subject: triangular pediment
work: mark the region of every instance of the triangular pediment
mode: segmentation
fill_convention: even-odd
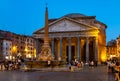
[[[49,32],[63,32],[76,31],[85,31],[92,30],[95,29],[93,30],[99,29],[97,27],[93,27],[85,24],[83,23],[79,23],[81,22],[68,18],[64,17],[64,18],[59,19],[49,24]],[[42,32],[40,33],[44,32],[44,29],[42,29],[36,32]]]

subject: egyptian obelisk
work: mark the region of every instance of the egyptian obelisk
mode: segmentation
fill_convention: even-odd
[[[48,32],[49,34],[48,21],[48,9],[46,5],[45,17],[45,21],[44,32],[44,44],[43,44],[41,52],[38,57],[38,60],[43,61],[49,61],[54,60],[53,54],[52,54],[50,45],[49,44],[49,39]]]

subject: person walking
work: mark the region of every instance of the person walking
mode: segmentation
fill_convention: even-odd
[[[94,62],[92,60],[90,63],[91,68],[94,68]]]

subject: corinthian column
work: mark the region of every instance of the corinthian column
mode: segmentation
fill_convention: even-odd
[[[98,37],[96,37],[94,38],[95,44],[95,51],[94,49],[95,53],[95,60],[98,61]]]
[[[54,49],[55,51],[54,46],[54,38],[52,38],[52,53],[54,56]]]
[[[80,60],[80,39],[81,38],[77,37],[77,42],[78,46],[77,44],[78,55],[77,55],[79,62]]]
[[[69,55],[68,53],[69,64],[71,61],[71,37],[68,38],[69,44]]]
[[[90,38],[86,37],[86,62],[89,62],[89,39]]]

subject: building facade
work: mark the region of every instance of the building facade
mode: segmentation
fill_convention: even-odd
[[[118,36],[117,40],[116,38],[117,46],[117,57],[120,57],[120,36]]]
[[[34,58],[32,59],[36,58],[36,41],[33,37],[29,36],[16,34],[8,31],[4,31],[0,30],[0,45],[1,43],[0,48],[0,56],[1,60],[6,58],[10,60],[16,59],[15,58],[19,55],[21,55],[23,59],[24,57],[25,59],[28,58],[32,58],[30,59]]]
[[[12,36],[12,40],[13,44],[11,45],[13,45],[12,52],[14,57],[15,55],[15,58],[18,54],[22,54],[20,55],[24,58],[36,58],[36,43],[35,39],[30,36],[22,35],[13,34]]]
[[[12,43],[10,40],[4,39],[2,40],[0,40],[0,45],[1,43],[0,49],[1,47],[0,52],[0,60],[9,59],[11,58],[6,56],[11,56],[12,52],[11,53]]]
[[[114,57],[118,57],[117,48],[117,41],[116,40],[112,40],[107,43],[107,48],[106,46],[107,50],[107,58],[108,60],[113,58]]]
[[[73,14],[68,14],[60,18],[52,19],[49,20],[49,40],[52,51],[53,56],[54,54],[55,60],[62,60],[68,62],[69,62],[76,59],[80,61],[86,62],[93,61],[91,60],[96,61],[99,63],[106,60],[106,26],[105,24],[101,22],[96,20],[95,17],[96,16],[86,16],[82,14],[76,13],[71,13]],[[44,33],[44,28],[41,28],[33,33],[33,37],[37,40],[37,54],[39,54],[41,50],[41,47],[43,43]]]
[[[5,32],[1,30],[0,31],[0,60],[9,59],[12,57],[7,57],[12,55],[11,48],[12,50],[12,42],[10,37],[8,36],[9,32]]]
[[[107,58],[108,60],[113,58],[114,57],[119,58],[120,56],[120,36],[119,36],[114,40],[112,40],[108,41],[107,45],[106,49],[107,47]]]

